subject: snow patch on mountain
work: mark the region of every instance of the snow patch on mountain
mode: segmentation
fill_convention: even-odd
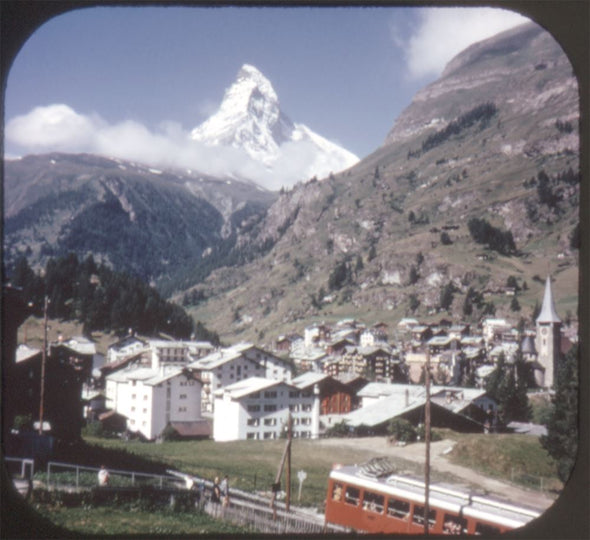
[[[315,177],[321,178],[350,167],[359,161],[358,157],[336,144],[317,134],[303,124],[296,124],[281,110],[278,97],[269,80],[255,66],[244,64],[240,70],[235,81],[225,92],[223,100],[217,112],[191,131],[191,138],[210,147],[231,147],[244,151],[253,161],[250,173],[252,179],[269,189],[276,189]]]

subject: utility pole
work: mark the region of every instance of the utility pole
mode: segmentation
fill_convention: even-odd
[[[273,487],[273,492],[271,497],[270,506],[273,511],[273,519],[276,519],[276,510],[275,503],[276,495],[280,487],[280,482],[282,474],[286,461],[288,461],[287,481],[286,492],[286,509],[289,510],[290,500],[290,479],[291,457],[291,451],[292,431],[291,427],[292,423],[291,414],[289,413],[287,421],[287,443],[283,452]]]
[[[48,296],[46,295],[44,299],[44,311],[43,334],[43,347],[42,352],[41,375],[40,403],[39,410],[39,435],[43,435],[44,409],[45,379],[47,348],[47,339],[48,317],[47,313],[48,307]]]
[[[425,494],[424,517],[424,533],[427,537],[429,534],[429,495],[430,473],[430,435],[431,421],[430,398],[430,351],[427,344],[426,358],[425,381],[426,392],[425,413]]]
[[[286,483],[286,511],[289,512],[290,510],[291,486],[291,455],[292,433],[292,418],[290,412],[288,417],[287,434],[288,441],[287,446],[287,460]]]

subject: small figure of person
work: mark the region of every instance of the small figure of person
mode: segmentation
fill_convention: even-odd
[[[106,469],[104,465],[102,465],[98,473],[98,482],[99,486],[104,486],[108,485],[109,479],[109,473],[107,469]]]
[[[226,507],[229,505],[229,488],[228,477],[229,476],[225,475],[220,485],[220,489],[221,495],[222,505]]]
[[[214,503],[219,504],[221,501],[221,492],[219,482],[219,478],[215,476],[212,492],[211,498],[211,502]]]

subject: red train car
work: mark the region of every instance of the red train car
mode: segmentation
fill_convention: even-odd
[[[374,533],[424,534],[425,492],[424,482],[392,473],[393,469],[385,458],[376,458],[360,466],[337,466],[331,472],[329,478],[324,521],[358,531]],[[429,491],[429,532],[436,534],[459,534],[478,535],[497,534],[523,526],[541,514],[536,511],[432,484]]]

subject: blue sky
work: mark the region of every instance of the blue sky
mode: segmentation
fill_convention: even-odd
[[[169,145],[206,119],[215,109],[243,63],[255,65],[272,82],[284,112],[294,121],[303,124],[362,158],[380,147],[395,120],[419,89],[438,77],[447,61],[468,45],[526,20],[507,10],[440,8],[269,8],[104,7],[80,9],[52,19],[36,31],[20,51],[9,73],[5,97],[6,138],[5,150],[8,157],[54,150],[69,151],[93,151],[80,143],[98,130],[135,132],[133,158],[137,158],[142,140],[156,139]]]

